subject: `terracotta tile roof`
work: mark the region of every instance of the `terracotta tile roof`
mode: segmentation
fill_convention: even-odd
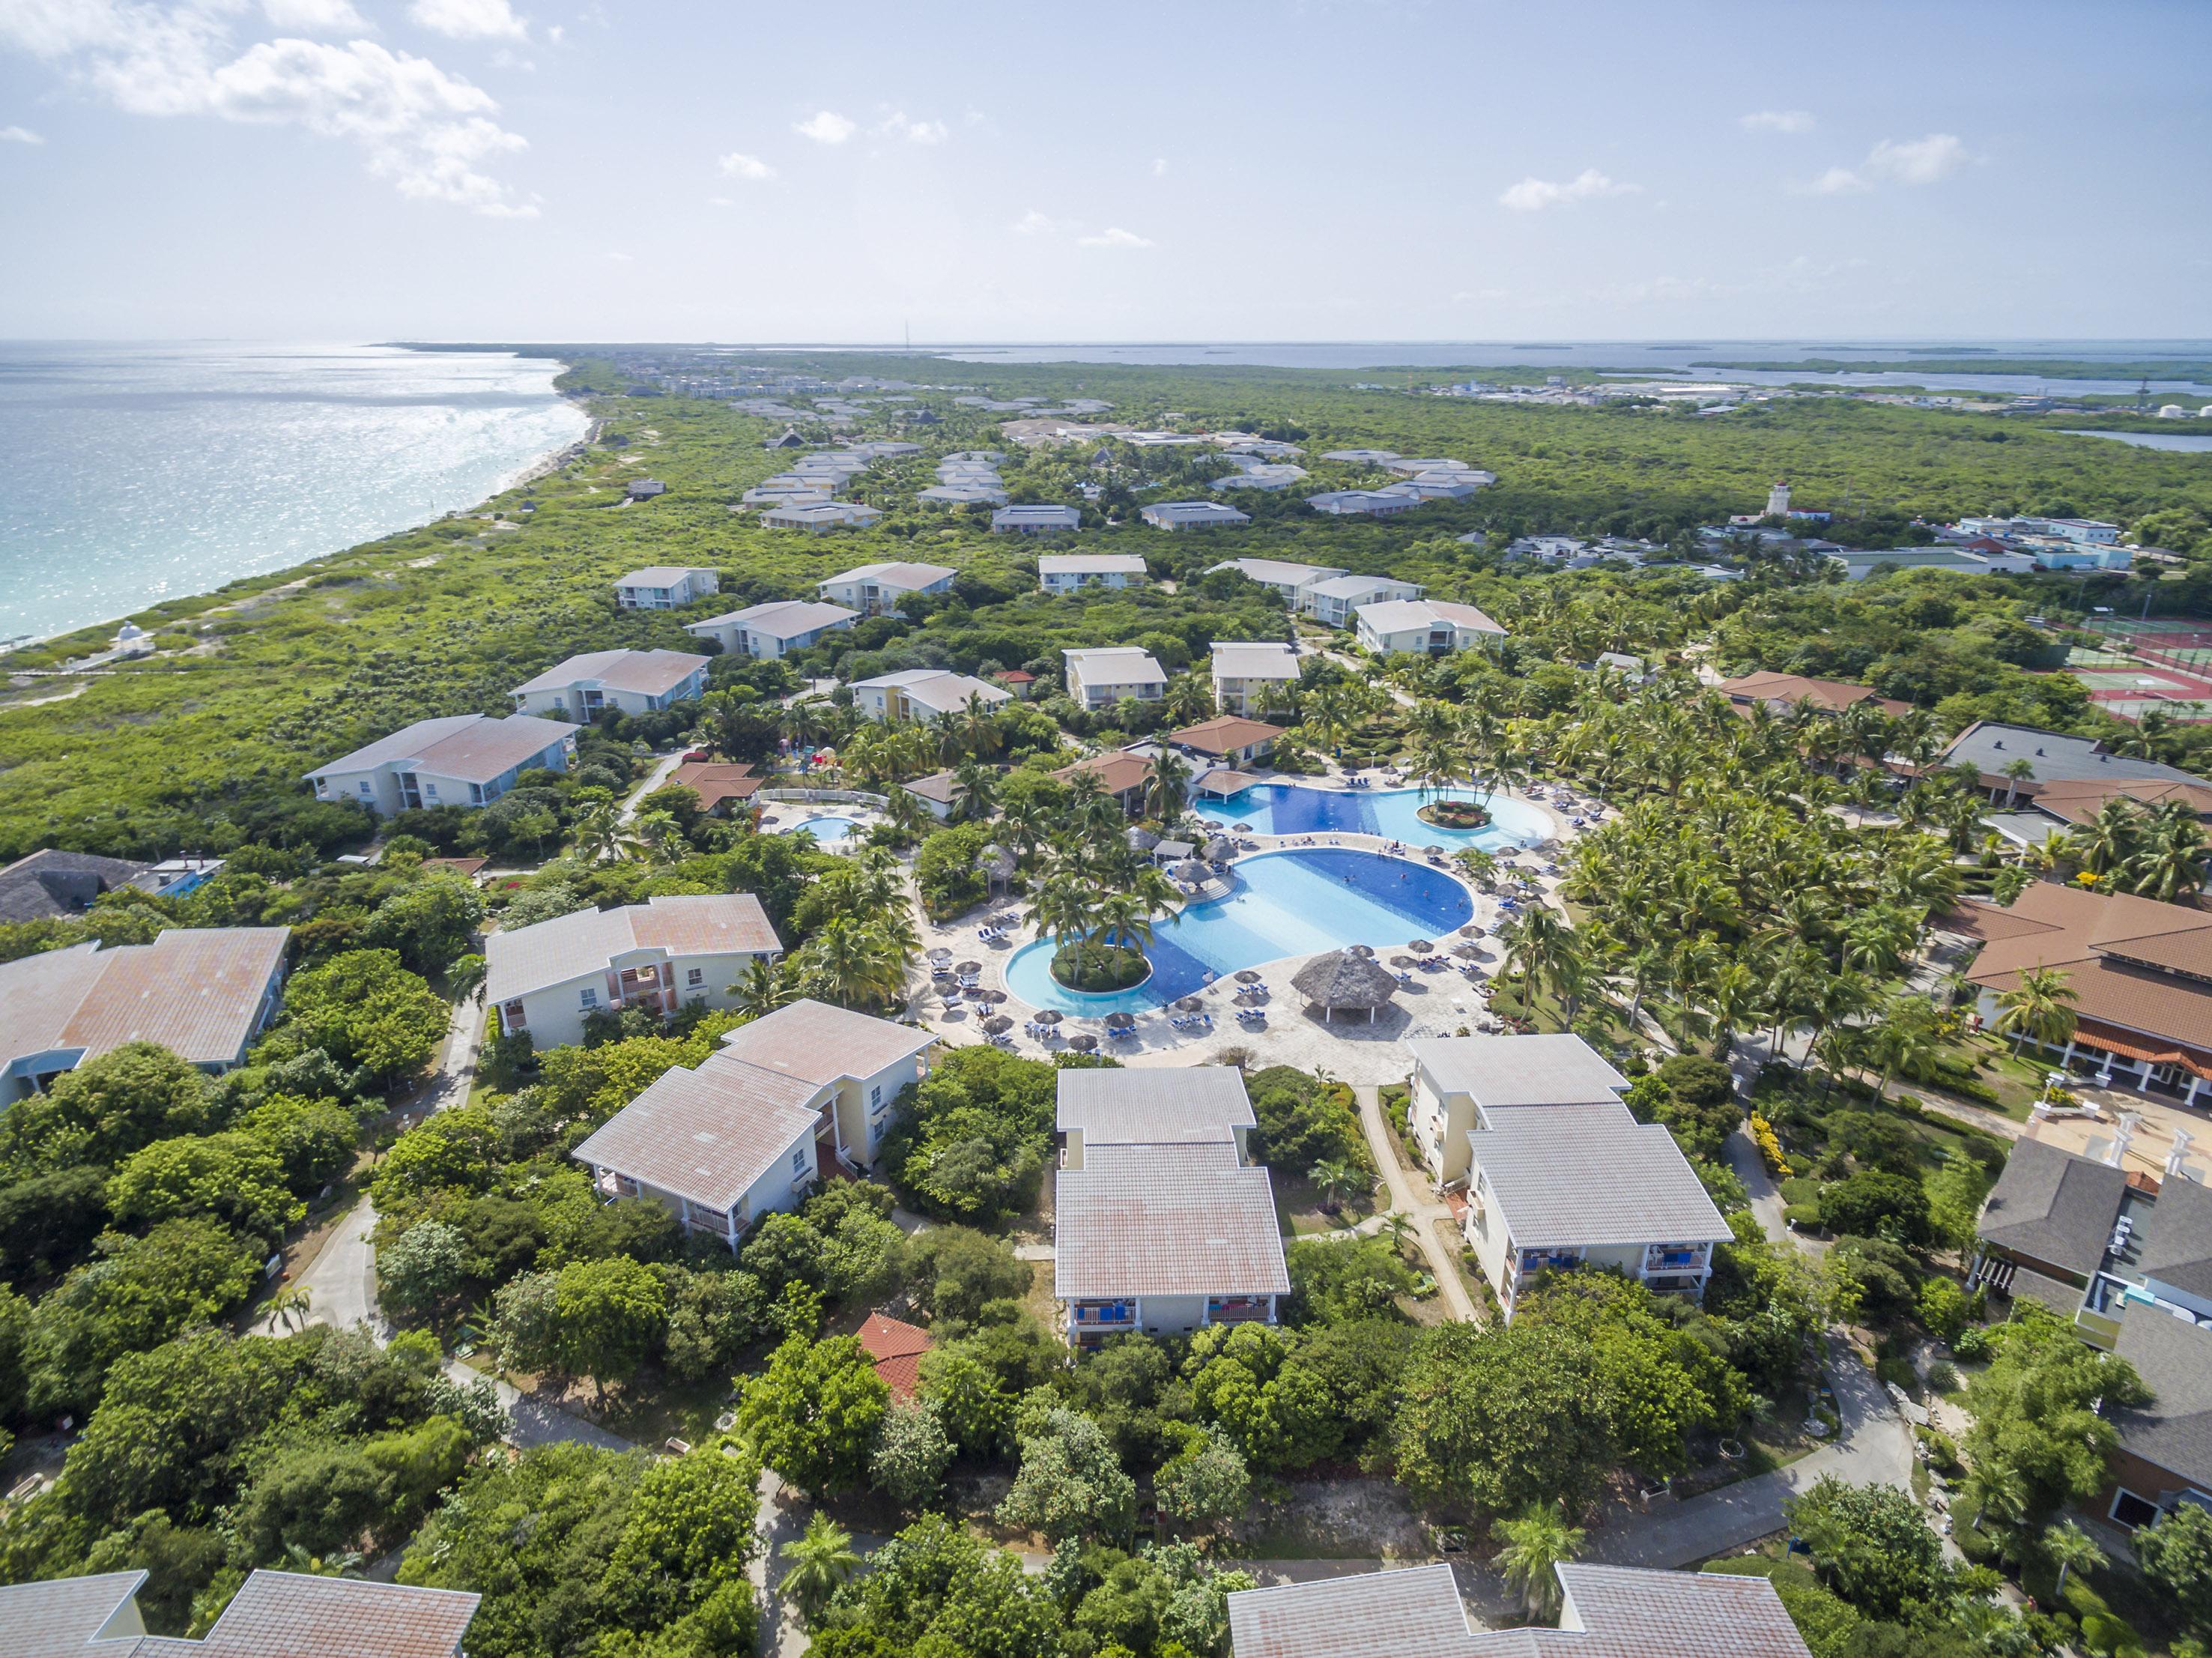
[[[89,942],[0,965],[0,1058],[9,1059],[52,1050],[79,1050],[89,1059],[131,1040],[156,1041],[193,1064],[225,1064],[238,1060],[257,1023],[265,991],[283,964],[289,928],[167,929],[149,944],[101,950]]]
[[[649,696],[667,694],[708,663],[708,657],[658,649],[612,649],[573,655],[514,688],[512,695],[562,690],[580,683],[596,684],[609,689]]]
[[[1122,750],[1100,755],[1089,757],[1052,774],[1060,781],[1071,782],[1079,773],[1095,773],[1106,794],[1117,795],[1144,785],[1150,775],[1150,760]]]
[[[1862,702],[1871,700],[1893,718],[1910,711],[1911,704],[1881,697],[1870,688],[1852,684],[1771,671],[1763,671],[1723,681],[1718,688],[1733,701],[1776,703],[1791,705],[1808,699],[1821,710],[1837,714]]]
[[[1061,1170],[1056,1179],[1055,1295],[1063,1299],[1099,1296],[1286,1294],[1291,1290],[1268,1173],[1264,1167],[1240,1166],[1233,1144],[1211,1143],[1165,1145],[1112,1144],[1087,1149],[1083,1168]]]
[[[1170,741],[1204,753],[1223,756],[1255,744],[1272,741],[1281,735],[1282,728],[1267,722],[1233,715],[1224,715],[1170,733]]]
[[[643,904],[605,911],[586,910],[510,931],[493,932],[486,941],[488,996],[495,1003],[606,970],[615,957],[640,949],[659,949],[670,957],[778,952],[782,948],[758,899],[750,894],[658,896]]]
[[[1467,1618],[1450,1566],[1437,1564],[1232,1593],[1227,1599],[1234,1658],[1470,1658],[1474,1651]]]
[[[930,1047],[935,1039],[925,1030],[803,998],[732,1029],[721,1039],[723,1056],[820,1085],[847,1077],[866,1078]]]
[[[2108,780],[2058,779],[2038,784],[2031,795],[2036,808],[2072,825],[2090,821],[2107,802],[2116,798],[2131,799],[2150,806],[2177,800],[2185,801],[2198,815],[2212,818],[2212,786],[2172,780],[2123,778]]]
[[[886,1382],[895,1400],[903,1404],[913,1398],[918,1387],[921,1357],[933,1346],[933,1340],[927,1330],[872,1312],[856,1334],[860,1345],[870,1356],[878,1375]]]
[[[2201,1063],[2212,1062],[2212,984],[2185,974],[2203,973],[2212,957],[2212,913],[2124,894],[2101,894],[2050,882],[2037,882],[2026,888],[2007,912],[1977,904],[1960,905],[1958,911],[1987,942],[1966,976],[1978,985],[1999,992],[2016,985],[2022,972],[2039,966],[2063,971],[2075,997],[2072,1007],[2080,1018],[2111,1024],[2197,1052]]]
[[[1769,1579],[1565,1564],[1556,1569],[1569,1607],[1583,1626],[1583,1641],[1564,1647],[1577,1658],[1807,1658],[1808,1649]]]
[[[690,788],[698,795],[702,809],[710,811],[726,801],[748,799],[763,786],[765,780],[752,775],[754,768],[749,765],[687,761],[672,772],[665,785]]]
[[[693,1070],[678,1067],[663,1074],[574,1150],[572,1156],[590,1166],[608,1168],[721,1213],[732,1210],[749,1189],[816,1129],[818,1084],[735,1061],[718,1052]]]

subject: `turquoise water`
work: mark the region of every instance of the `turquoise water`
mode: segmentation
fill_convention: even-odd
[[[825,815],[808,819],[781,832],[794,834],[803,832],[811,832],[817,842],[825,844],[844,839],[861,833],[866,826],[860,821],[842,816]]]
[[[1053,944],[1043,939],[1024,946],[1007,960],[1004,978],[1011,993],[1030,1005],[1086,1016],[1154,1009],[1249,966],[1359,943],[1372,945],[1386,960],[1416,936],[1442,942],[1473,917],[1473,901],[1458,881],[1426,865],[1349,849],[1284,850],[1243,858],[1232,865],[1231,890],[1158,923],[1146,954],[1154,972],[1142,986],[1106,995],[1087,995],[1062,989],[1049,976]]]
[[[1247,824],[1256,832],[1280,835],[1364,833],[1397,839],[1409,845],[1455,850],[1474,847],[1492,850],[1532,844],[1553,834],[1551,820],[1541,810],[1528,803],[1500,796],[1487,802],[1493,822],[1485,829],[1463,831],[1437,827],[1419,821],[1419,807],[1438,798],[1476,799],[1474,791],[1395,789],[1332,790],[1293,784],[1261,783],[1216,802],[1201,800],[1198,808],[1206,820],[1225,826]]]

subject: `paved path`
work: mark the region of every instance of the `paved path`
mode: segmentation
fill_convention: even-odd
[[[1743,1183],[1750,1197],[1751,1207],[1768,1240],[1778,1243],[1788,1243],[1791,1235],[1784,1216],[1785,1204],[1746,1126],[1740,1124],[1729,1132],[1725,1149],[1729,1167]]]
[[[447,1377],[465,1387],[480,1380],[490,1381],[514,1424],[507,1442],[524,1450],[550,1443],[575,1443],[619,1453],[640,1448],[636,1443],[597,1426],[551,1401],[525,1393],[503,1379],[473,1369],[459,1359],[448,1359],[442,1368]]]
[[[465,1105],[475,1081],[478,1056],[487,1020],[481,987],[454,1003],[450,1012],[448,1030],[434,1070],[403,1107],[409,1113],[428,1114]]]
[[[1449,1207],[1430,1192],[1424,1180],[1417,1191],[1414,1180],[1401,1168],[1393,1132],[1384,1119],[1376,1084],[1355,1084],[1352,1088],[1370,1151],[1389,1190],[1391,1208],[1404,1212],[1415,1224],[1415,1235],[1452,1315],[1462,1321],[1475,1322],[1478,1313],[1453,1261],[1436,1238],[1436,1220],[1452,1221]]]
[[[661,786],[678,766],[682,764],[684,750],[680,749],[676,753],[659,759],[645,780],[636,787],[624,802],[618,814],[619,821],[627,824],[635,817],[640,802],[645,796]]]
[[[377,1307],[373,1249],[369,1239],[376,1217],[369,1198],[364,1194],[352,1210],[329,1233],[315,1257],[295,1271],[290,1284],[309,1295],[307,1321],[343,1329],[364,1322],[381,1338],[385,1327]],[[273,1314],[261,1319],[253,1333],[281,1336],[287,1329]]]

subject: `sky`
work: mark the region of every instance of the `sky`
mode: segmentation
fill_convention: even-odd
[[[2208,338],[2212,324],[2212,5],[2182,0],[1487,3],[1489,0],[878,4],[781,7],[683,0],[0,0],[0,336],[21,338],[915,342]]]

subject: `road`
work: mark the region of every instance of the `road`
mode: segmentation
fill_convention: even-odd
[[[1403,1212],[1414,1222],[1416,1237],[1452,1317],[1462,1321],[1476,1322],[1478,1314],[1456,1265],[1437,1237],[1437,1221],[1453,1225],[1449,1207],[1430,1193],[1425,1179],[1419,1186],[1401,1167],[1393,1131],[1382,1115],[1378,1086],[1355,1084],[1353,1088],[1370,1149],[1389,1189],[1391,1208]]]
[[[316,1256],[295,1271],[290,1284],[309,1295],[307,1322],[328,1324],[341,1330],[362,1322],[381,1338],[386,1331],[377,1306],[373,1248],[368,1239],[376,1217],[369,1198],[365,1194],[343,1221],[328,1234]],[[278,1318],[272,1313],[255,1326],[254,1333],[266,1336],[285,1333]]]
[[[624,802],[618,813],[618,820],[624,824],[630,822],[636,814],[640,802],[647,795],[663,785],[666,779],[683,761],[684,749],[659,759],[647,777]]]

